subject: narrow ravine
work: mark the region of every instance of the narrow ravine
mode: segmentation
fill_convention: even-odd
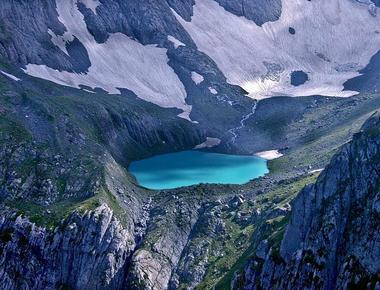
[[[142,214],[139,222],[135,225],[134,231],[135,243],[136,241],[135,252],[140,247],[142,243],[145,236],[148,225],[148,224],[150,217],[150,211],[152,207],[152,198],[150,197],[147,202],[143,205],[142,210]]]
[[[255,114],[257,106],[257,102],[256,100],[252,108],[251,112],[243,116],[243,117],[240,121],[240,126],[238,126],[234,128],[228,130],[229,133],[232,134],[232,137],[230,141],[229,140],[229,144],[235,144],[236,140],[238,136],[238,131],[239,131],[245,127],[245,123],[249,118]]]

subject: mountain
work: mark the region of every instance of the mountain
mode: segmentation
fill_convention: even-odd
[[[260,145],[239,123],[255,109],[255,100],[275,96],[310,96],[307,102],[292,100],[296,105],[283,112],[293,121],[301,111],[314,103],[313,96],[353,96],[359,92],[377,93],[377,74],[376,55],[380,46],[378,3],[369,1],[323,1],[319,3],[311,1],[300,2],[275,0],[267,1],[193,1],[123,1],[75,0],[67,1],[43,0],[37,2],[5,0],[2,4],[0,31],[0,46],[1,72],[20,80],[22,86],[31,84],[41,95],[55,94],[52,90],[53,83],[63,85],[71,92],[70,88],[77,88],[74,93],[86,95],[91,99],[91,94],[102,95],[109,102],[120,100],[126,107],[141,106],[149,117],[160,111],[161,119],[178,117],[192,123],[183,126],[192,126],[204,140],[208,137],[221,139],[219,151],[239,151],[246,154],[264,150],[268,147],[280,148],[289,146],[283,137],[280,143],[272,136],[267,136],[261,127],[253,129],[260,135]],[[269,99],[265,108],[258,107],[261,112],[276,115],[277,99]],[[287,122],[280,120],[275,126],[285,130]],[[368,78],[368,84],[364,85],[363,77]],[[358,77],[358,84],[352,83]]]
[[[380,4],[377,0],[296,1],[292,0],[143,0],[2,0],[0,12],[0,283],[2,289],[142,289],[322,288],[375,287],[378,280],[378,176],[379,120],[380,100],[379,86]],[[281,158],[268,161],[269,174],[241,185],[201,184],[170,190],[150,190],[139,185],[128,169],[131,162],[160,154],[200,148],[209,152],[252,155],[264,151],[280,151]],[[212,139],[214,147],[202,146]]]

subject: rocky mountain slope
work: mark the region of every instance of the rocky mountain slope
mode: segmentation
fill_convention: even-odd
[[[102,205],[94,211],[83,216],[75,215],[71,216],[64,225],[52,232],[48,232],[44,229],[36,226],[23,218],[18,217],[13,220],[11,215],[8,219],[2,218],[1,225],[1,233],[2,253],[0,277],[3,289],[66,289],[70,287],[74,289],[121,289],[124,282],[125,272],[125,260],[131,255],[135,242],[129,232],[123,229],[119,222],[113,215],[112,211],[106,206]]]
[[[306,289],[377,289],[380,285],[380,267],[378,259],[380,252],[379,193],[380,171],[380,116],[378,112],[367,121],[360,132],[356,134],[351,142],[343,146],[338,154],[334,156],[330,164],[319,177],[315,184],[305,187],[293,202],[291,218],[279,249],[269,246],[267,241],[263,240],[255,256],[247,267],[241,281],[240,287],[246,289]]]

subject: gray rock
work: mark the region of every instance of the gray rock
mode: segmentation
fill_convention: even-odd
[[[258,0],[254,1],[246,0],[231,1],[225,0],[217,0],[217,2],[227,10],[239,16],[243,16],[250,20],[254,21],[258,25],[260,26],[267,22],[274,21],[278,20],[281,15],[282,9],[282,4],[281,0]]]
[[[0,230],[2,237],[1,243],[0,270],[0,278],[2,289],[56,289],[64,286],[68,286],[74,289],[120,289],[124,283],[126,267],[135,245],[133,234],[124,229],[120,222],[116,219],[108,206],[102,205],[94,211],[82,215],[75,213],[60,227],[53,232],[49,232],[32,224],[26,219],[19,217],[14,221],[2,217],[0,221]]]

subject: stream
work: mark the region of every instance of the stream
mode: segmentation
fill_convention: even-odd
[[[229,143],[234,145],[238,136],[238,131],[244,128],[245,127],[245,123],[249,118],[255,114],[258,102],[256,101],[252,108],[251,112],[243,116],[243,117],[240,121],[240,126],[238,126],[234,128],[228,130],[229,133],[232,134],[232,137]]]

